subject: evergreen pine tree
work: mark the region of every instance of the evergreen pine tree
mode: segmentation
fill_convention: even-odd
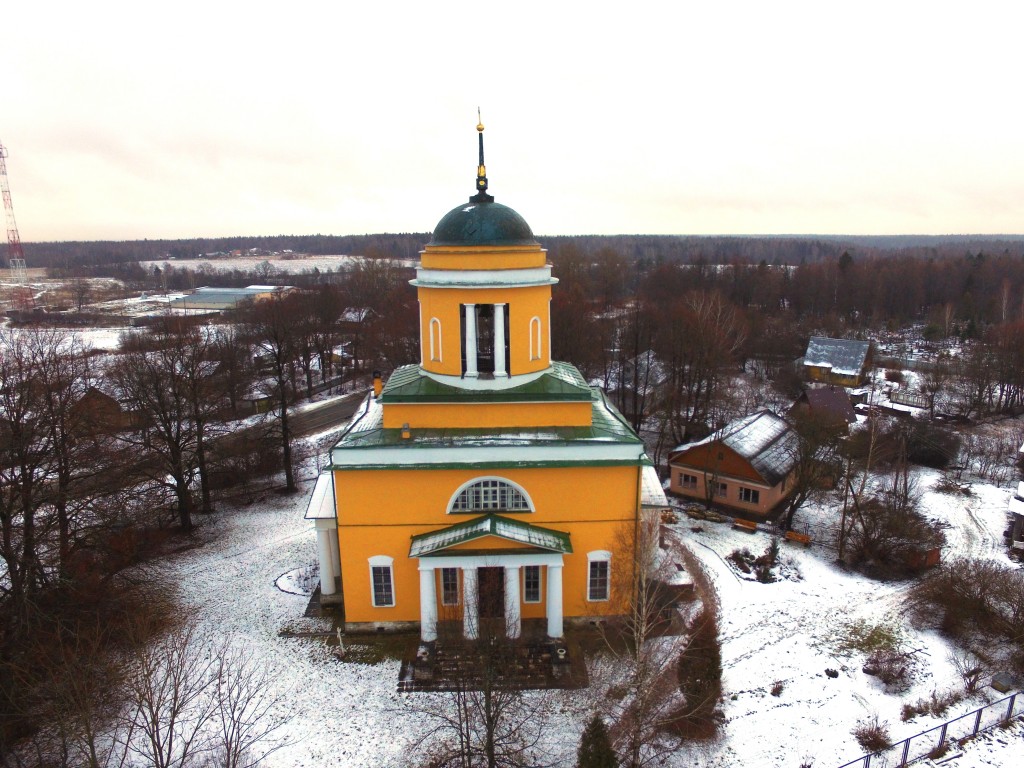
[[[577,768],[617,768],[618,764],[617,756],[612,748],[607,728],[600,716],[595,714],[582,733],[578,755]]]

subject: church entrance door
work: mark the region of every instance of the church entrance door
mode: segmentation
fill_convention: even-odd
[[[480,619],[504,619],[504,567],[483,567],[478,569],[478,592],[479,613]]]

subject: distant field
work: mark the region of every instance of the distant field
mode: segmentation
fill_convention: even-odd
[[[145,268],[170,266],[195,270],[202,268],[207,271],[227,271],[240,270],[251,271],[268,261],[276,272],[295,274],[310,271],[315,268],[322,272],[333,272],[343,267],[350,267],[364,258],[360,256],[336,255],[327,255],[285,259],[278,257],[233,257],[213,260],[189,259],[143,261],[139,264]],[[414,266],[414,260],[398,260],[404,266]]]

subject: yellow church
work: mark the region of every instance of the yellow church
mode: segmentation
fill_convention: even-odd
[[[524,218],[489,195],[480,124],[476,194],[441,218],[423,252],[413,281],[420,305],[420,363],[396,369],[385,384],[379,379],[330,453],[330,469],[317,482],[306,516],[317,528],[322,602],[342,601],[347,632],[418,629],[424,642],[434,641],[445,622],[471,640],[479,635],[482,618],[503,619],[508,636],[518,637],[524,620],[537,620],[551,638],[562,637],[565,624],[625,613],[632,567],[631,538],[639,523],[645,486],[658,504],[665,501],[639,438],[599,389],[589,385],[573,365],[552,360],[550,302],[555,279],[545,253]]]

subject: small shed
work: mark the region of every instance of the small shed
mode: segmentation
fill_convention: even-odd
[[[866,340],[838,339],[823,337],[811,337],[803,360],[804,374],[808,380],[824,382],[840,386],[857,387],[865,382],[871,358],[871,342]]]
[[[804,389],[789,412],[796,413],[802,412],[814,414],[829,422],[834,422],[845,429],[848,425],[856,422],[856,413],[849,396],[844,388],[832,385]]]

